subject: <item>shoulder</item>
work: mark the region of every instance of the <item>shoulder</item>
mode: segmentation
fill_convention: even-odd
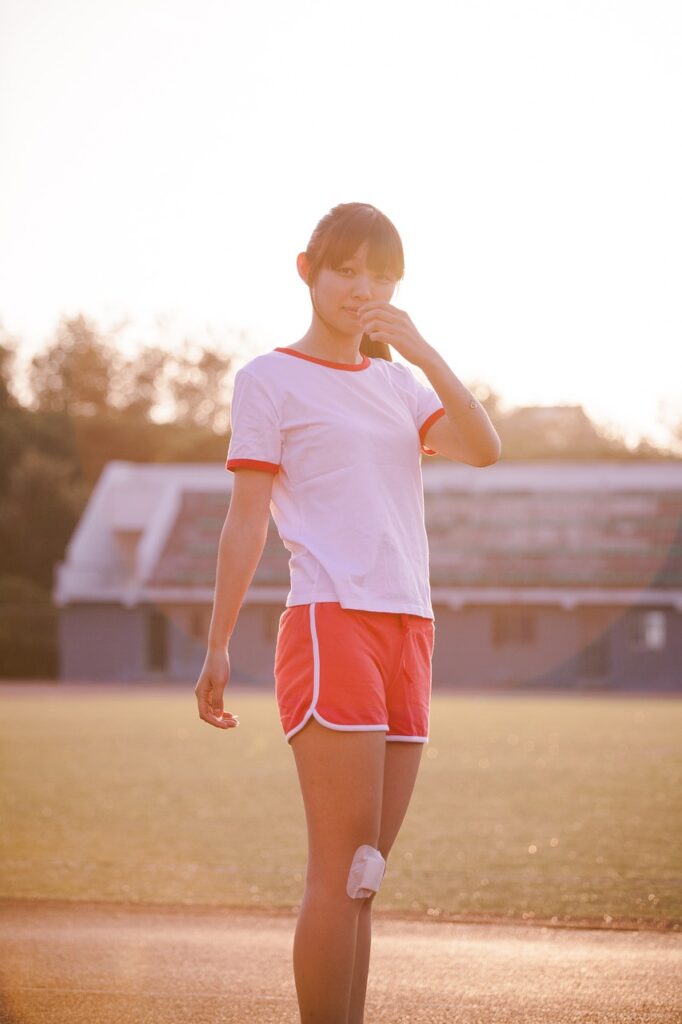
[[[258,408],[268,405],[279,414],[282,404],[282,396],[286,374],[277,358],[277,353],[264,353],[249,360],[236,370],[233,380],[233,403],[236,403],[239,407],[253,405]]]
[[[396,363],[385,359],[381,357],[370,357],[371,366],[387,376],[391,376],[394,372],[397,365]]]
[[[271,351],[257,355],[242,365],[236,373],[245,374],[258,378],[264,379],[281,372],[282,368],[282,358],[281,354],[275,351]]]
[[[234,378],[235,387],[246,388],[253,390],[265,390],[273,398],[278,395],[288,379],[287,358],[276,352],[266,352],[249,360],[237,369]]]
[[[412,374],[408,366],[402,363],[395,361],[391,361],[378,357],[372,358],[372,365],[381,366],[387,374],[402,377]]]
[[[392,381],[395,386],[404,390],[408,390],[413,389],[416,379],[407,365],[394,361],[390,361],[380,358],[376,358],[372,360],[373,365],[381,368],[380,370],[388,380]]]

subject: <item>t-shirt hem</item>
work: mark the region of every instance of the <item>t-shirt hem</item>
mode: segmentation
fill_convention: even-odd
[[[339,602],[342,608],[355,610],[410,614],[428,618],[434,618],[433,610],[431,606],[398,601],[394,602],[384,602],[371,599],[346,598],[332,593],[319,593],[313,595],[303,596],[290,594],[286,600],[286,607],[306,604],[328,602]]]

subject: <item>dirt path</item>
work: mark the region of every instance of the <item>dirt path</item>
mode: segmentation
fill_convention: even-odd
[[[299,1024],[292,968],[293,914],[270,915],[213,908],[125,906],[18,900],[0,903],[0,1020],[5,1024],[267,1024]],[[677,1024],[682,1018],[682,934],[669,932],[572,929],[538,926],[412,922],[375,917],[365,1024],[652,1024]]]

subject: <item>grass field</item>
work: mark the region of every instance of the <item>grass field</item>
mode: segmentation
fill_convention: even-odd
[[[293,755],[282,734],[274,694],[228,688],[225,706],[242,719],[239,729],[219,732],[199,720],[192,686],[133,690],[28,684],[0,687],[1,795],[0,896],[296,907],[301,900],[306,859],[306,828]],[[433,695],[430,736],[407,817],[390,857],[375,909],[432,916],[469,915],[614,924],[623,920],[682,928],[681,865],[682,704],[681,700],[569,695]]]

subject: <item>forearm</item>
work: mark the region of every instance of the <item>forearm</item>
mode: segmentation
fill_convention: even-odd
[[[418,363],[441,400],[447,418],[454,426],[461,444],[476,458],[487,459],[492,455],[499,458],[500,438],[483,406],[458,378],[438,351],[428,346],[425,356]]]
[[[208,650],[225,650],[232,635],[244,598],[252,580],[261,557],[267,536],[267,521],[263,524],[253,520],[230,519],[228,514],[220,536],[217,564],[213,611],[209,629]]]

